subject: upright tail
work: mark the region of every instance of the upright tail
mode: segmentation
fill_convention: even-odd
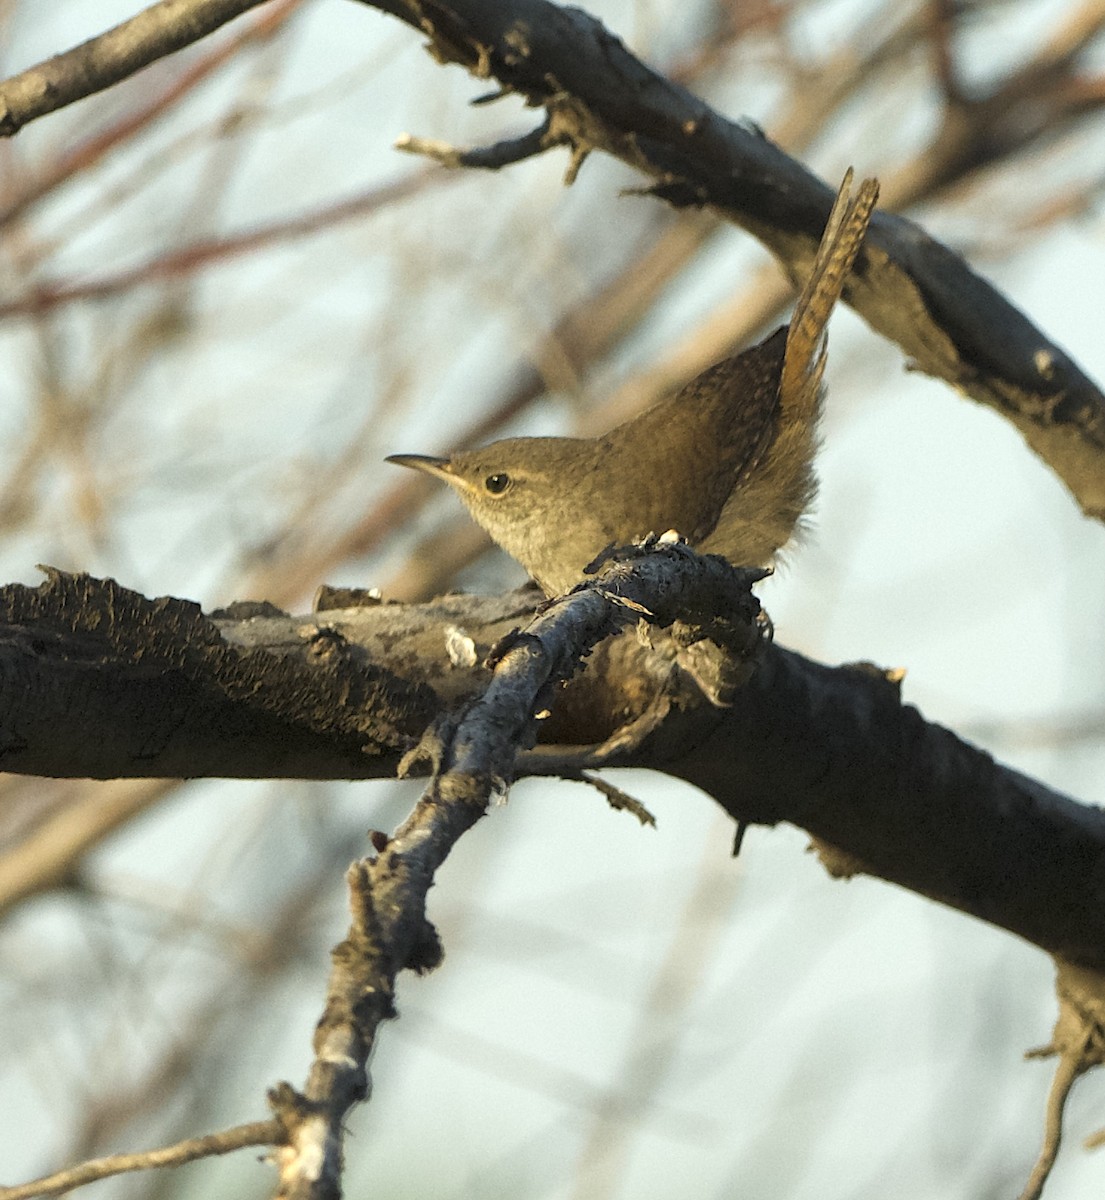
[[[826,356],[826,325],[864,238],[879,192],[878,180],[868,178],[860,186],[855,197],[850,196],[853,172],[848,168],[830,215],[810,274],[797,300],[787,334],[779,391],[779,403],[785,418],[790,414],[813,414],[816,410]]]
[[[754,389],[741,409],[747,423],[763,420],[762,440],[753,440],[755,453],[742,458],[728,498],[713,531],[702,542],[700,548],[726,556],[732,563],[767,564],[801,526],[817,491],[814,462],[818,441],[821,387],[826,355],[826,324],[865,235],[878,194],[878,182],[867,179],[851,197],[852,173],[849,169],[833,207],[809,277],[799,297],[785,335],[781,329],[737,360],[764,359],[777,383],[768,393]],[[778,367],[778,341],[783,336],[782,367]],[[760,409],[751,402],[759,397]]]

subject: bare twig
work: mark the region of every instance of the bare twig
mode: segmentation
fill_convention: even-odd
[[[96,164],[114,148],[125,143],[169,112],[200,84],[233,58],[248,44],[271,38],[303,7],[305,0],[283,0],[269,11],[259,15],[256,21],[236,38],[227,40],[184,71],[149,101],[126,113],[107,128],[91,135],[63,152],[36,178],[23,182],[21,190],[0,212],[0,227],[6,225],[66,181]]]
[[[284,1128],[277,1118],[240,1125],[211,1134],[188,1139],[170,1146],[142,1152],[114,1155],[88,1161],[79,1165],[21,1185],[0,1188],[0,1200],[29,1200],[34,1197],[54,1195],[106,1178],[125,1173],[176,1166],[200,1159],[233,1152],[249,1146],[276,1145],[284,1138]]]
[[[314,1037],[315,1058],[302,1094],[285,1083],[273,1090],[269,1099],[288,1132],[286,1144],[274,1155],[281,1176],[278,1197],[321,1200],[340,1196],[344,1120],[352,1106],[366,1098],[369,1090],[368,1063],[381,1022],[396,1016],[393,1001],[396,977],[401,970],[429,971],[440,962],[441,951],[436,932],[425,917],[425,899],[437,870],[461,835],[484,814],[482,805],[447,801],[435,784],[392,838],[374,837],[379,855],[353,863],[347,874],[352,920],[346,939],[335,949],[325,1008]]]
[[[656,818],[643,802],[602,777],[590,772],[581,772],[579,776],[580,780],[589,784],[603,795],[612,809],[616,811],[627,811],[637,818],[641,825],[656,827]]]
[[[1092,1030],[1086,1030],[1081,1043],[1062,1054],[1054,1075],[1046,1104],[1044,1140],[1036,1162],[1018,1200],[1039,1200],[1059,1152],[1062,1140],[1062,1123],[1066,1100],[1075,1081],[1086,1068],[1082,1057],[1092,1038]]]
[[[637,561],[614,563],[592,582],[542,610],[524,632],[511,634],[491,653],[496,667],[490,685],[456,717],[438,722],[404,761],[405,768],[431,764],[435,776],[410,817],[392,838],[374,838],[377,855],[354,864],[348,873],[353,919],[346,939],[335,949],[326,1006],[313,1040],[316,1057],[302,1094],[282,1083],[270,1098],[288,1133],[286,1146],[277,1153],[281,1182],[278,1195],[289,1200],[333,1200],[340,1195],[343,1123],[350,1108],[369,1094],[368,1061],[381,1022],[394,1016],[395,979],[402,969],[430,970],[440,962],[441,946],[425,914],[426,897],[437,870],[458,839],[481,818],[493,793],[509,786],[519,748],[532,740],[535,721],[551,688],[573,674],[592,647],[628,622],[636,622],[643,601],[666,625],[700,593],[711,596],[718,586],[730,590],[735,625],[744,625],[753,644],[760,643],[749,587],[761,572],[733,570],[719,560],[703,559],[682,548],[666,546]]]
[[[400,135],[394,143],[396,149],[403,152],[427,157],[449,168],[477,168],[497,170],[541,153],[560,142],[556,139],[548,137],[549,121],[547,120],[526,135],[501,141],[489,146],[464,149],[438,140],[428,139],[405,133]]]
[[[1044,1058],[1058,1055],[1059,1059],[1049,1092],[1046,1108],[1044,1138],[1039,1155],[1019,1200],[1039,1200],[1061,1148],[1064,1109],[1073,1084],[1082,1074],[1101,1064],[1105,1054],[1105,977],[1060,957],[1056,959],[1057,972],[1056,985],[1059,1013],[1050,1044],[1026,1053],[1025,1058]]]
[[[199,40],[265,0],[160,0],[130,19],[104,33],[0,83],[0,136],[12,136],[30,121],[107,88],[152,63]]]

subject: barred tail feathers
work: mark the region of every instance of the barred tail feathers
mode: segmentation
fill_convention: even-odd
[[[774,396],[773,438],[765,453],[742,473],[712,532],[699,548],[722,554],[735,564],[765,564],[774,560],[779,549],[804,527],[805,519],[816,493],[816,478],[813,467],[826,348],[826,325],[863,240],[878,193],[877,181],[865,180],[853,199],[851,193],[852,172],[848,172],[837,196],[808,280],[801,292],[787,330],[777,391]]]
[[[853,172],[848,168],[830,215],[810,274],[799,296],[789,325],[780,382],[779,397],[785,420],[791,414],[808,414],[811,419],[816,410],[826,356],[826,326],[864,238],[879,193],[878,180],[867,179],[860,186],[855,196],[850,196]]]

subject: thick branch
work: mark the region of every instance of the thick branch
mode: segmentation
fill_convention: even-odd
[[[243,633],[240,649],[223,638],[217,625],[190,602],[169,598],[149,600],[108,581],[53,572],[38,590],[11,584],[0,593],[0,770],[58,777],[242,777],[355,778],[393,774],[400,755],[438,709],[440,701],[431,689],[377,666],[341,634],[340,621],[290,620],[268,605],[254,605],[238,611],[229,622]],[[277,622],[267,651],[250,650],[249,639],[266,617]]]
[[[838,874],[869,873],[916,891],[1009,930],[1067,960],[1105,973],[1105,812],[1082,805],[1007,767],[901,703],[897,683],[869,667],[830,669],[775,646],[709,733],[675,713],[635,759],[700,786],[739,820],[756,823],[790,822],[810,832],[821,843],[827,867]],[[680,736],[695,736],[689,754]]]
[[[875,670],[824,667],[774,647],[725,709],[713,706],[686,679],[702,666],[674,642],[658,651],[625,634],[605,640],[589,657],[586,670],[541,700],[551,713],[538,727],[543,746],[519,760],[515,773],[577,774],[589,765],[646,766],[696,782],[742,822],[793,822],[836,850],[834,870],[862,869],[1006,928],[1071,961],[1105,970],[1105,816],[1004,767],[900,702],[897,686]],[[55,575],[39,589],[5,588],[0,645],[2,767],[58,776],[93,768],[102,775],[246,773],[338,778],[388,777],[434,715],[486,688],[488,673],[480,664],[495,641],[523,622],[537,600],[532,591],[501,598],[454,597],[428,606],[379,605],[296,618],[229,613],[216,624],[179,600],[148,601],[109,583]],[[669,591],[669,602],[684,605],[691,592]],[[657,602],[654,585],[633,602]]]

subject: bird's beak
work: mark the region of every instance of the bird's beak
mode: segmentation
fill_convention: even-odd
[[[448,481],[453,478],[452,466],[449,459],[415,454],[399,454],[386,457],[385,461],[394,464],[415,469]]]

